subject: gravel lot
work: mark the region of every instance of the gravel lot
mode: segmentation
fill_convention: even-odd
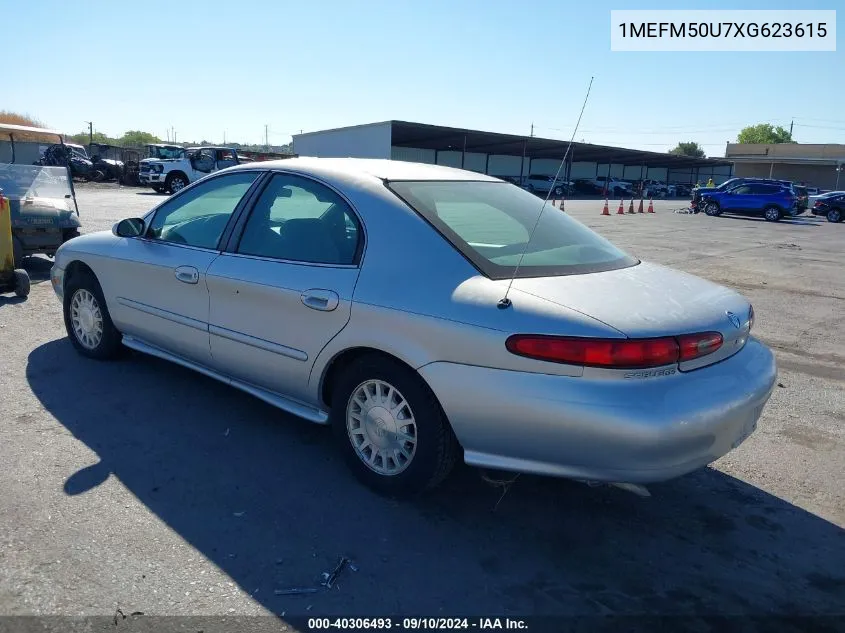
[[[60,306],[48,283],[49,259],[29,259],[27,266],[36,283],[28,300],[0,297],[0,416],[4,430],[0,454],[0,614],[112,615],[116,610],[162,615],[275,614],[339,615],[672,614],[845,614],[845,332],[841,326],[845,301],[845,227],[807,216],[776,224],[750,219],[673,214],[684,202],[656,202],[656,215],[600,216],[601,202],[567,202],[567,211],[639,257],[680,268],[738,289],[753,301],[757,316],[756,334],[776,350],[781,380],[754,434],[743,446],[705,470],[652,488],[647,500],[619,490],[523,475],[504,495],[463,466],[438,493],[412,503],[388,502],[356,484],[332,449],[328,431],[288,417],[255,399],[180,367],[138,355],[107,365],[77,356],[65,336]],[[118,219],[140,214],[165,198],[139,189],[81,185],[77,193],[85,231],[107,229]],[[359,571],[344,570],[334,590],[303,596],[276,595],[278,590],[312,585],[343,555],[353,558]]]

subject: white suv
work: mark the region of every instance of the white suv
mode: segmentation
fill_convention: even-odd
[[[145,159],[140,166],[139,179],[142,185],[150,186],[158,192],[175,193],[194,181],[199,179],[210,173],[248,161],[239,158],[235,149],[220,147],[193,147],[186,150],[179,156],[167,159]]]

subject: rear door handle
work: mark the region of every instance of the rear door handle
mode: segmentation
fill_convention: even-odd
[[[195,268],[191,266],[179,266],[174,271],[176,279],[184,283],[193,284],[197,284],[199,279],[199,271]]]
[[[305,291],[301,295],[301,300],[304,305],[312,309],[323,311],[332,311],[337,308],[339,302],[339,298],[338,294],[330,290],[318,289],[310,289]]]

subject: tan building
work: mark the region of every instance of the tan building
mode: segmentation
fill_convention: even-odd
[[[791,180],[795,182],[804,182],[808,186],[824,189],[845,189],[845,144],[802,144],[794,143],[772,144],[734,144],[727,144],[725,157],[734,162],[734,175],[738,177],[755,177]]]

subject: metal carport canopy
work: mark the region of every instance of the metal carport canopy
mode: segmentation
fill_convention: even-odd
[[[523,155],[527,158],[563,159],[568,145],[568,141],[481,131],[393,120],[392,125],[392,146],[447,151],[460,151],[519,156]],[[701,159],[677,155],[582,143],[572,143],[573,160],[577,162],[609,163],[633,166],[638,165],[649,167],[687,168],[730,165],[731,161],[723,159]]]

